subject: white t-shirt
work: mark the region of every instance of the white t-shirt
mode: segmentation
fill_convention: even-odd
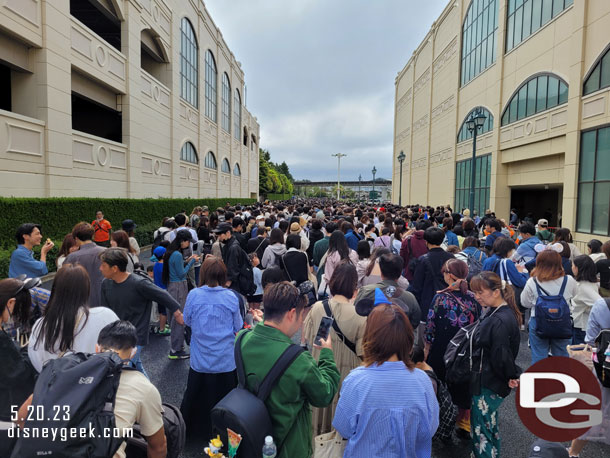
[[[155,386],[139,371],[123,369],[116,395],[114,411],[117,430],[122,434],[124,428],[131,428],[136,423],[140,425],[142,436],[153,436],[163,425],[162,414],[163,410],[161,397]],[[126,458],[125,451],[126,444],[124,441],[115,454],[113,458]]]
[[[105,326],[120,319],[111,309],[104,307],[89,308],[89,315],[86,322],[83,309],[79,310],[81,319],[77,326],[77,330],[72,347],[72,352],[95,353],[95,345],[97,341],[99,333]],[[44,339],[42,338],[38,341],[42,325],[43,318],[39,318],[34,325],[28,347],[28,354],[32,364],[37,371],[41,372],[44,364],[49,360],[59,358],[60,350],[51,353],[46,351],[44,347]],[[57,341],[56,348],[58,347],[59,343]]]

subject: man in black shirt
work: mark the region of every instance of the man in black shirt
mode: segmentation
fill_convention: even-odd
[[[100,270],[105,279],[102,281],[101,296],[102,306],[112,309],[117,315],[122,320],[131,322],[137,329],[137,352],[131,360],[138,370],[146,375],[140,357],[142,347],[148,343],[151,309],[153,300],[164,307],[172,313],[178,324],[184,325],[183,317],[179,304],[167,291],[158,287],[148,278],[126,272],[128,260],[126,249],[116,247],[107,249],[100,255],[101,263]]]

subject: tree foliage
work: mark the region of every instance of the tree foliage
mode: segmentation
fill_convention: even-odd
[[[288,165],[284,162],[277,164],[271,161],[270,153],[267,150],[259,149],[259,193],[264,195],[271,194],[292,194],[294,189],[293,184],[294,180],[289,170]]]

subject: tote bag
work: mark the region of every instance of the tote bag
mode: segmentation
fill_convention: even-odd
[[[314,453],[313,458],[342,458],[347,444],[347,440],[342,438],[336,431],[334,431],[314,437]]]

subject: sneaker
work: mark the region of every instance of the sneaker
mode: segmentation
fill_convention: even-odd
[[[184,359],[188,359],[191,355],[183,350],[181,350],[176,352],[170,351],[168,358],[173,360]]]
[[[171,334],[171,329],[168,327],[166,327],[162,330],[158,331],[158,334],[161,335],[166,336]]]

